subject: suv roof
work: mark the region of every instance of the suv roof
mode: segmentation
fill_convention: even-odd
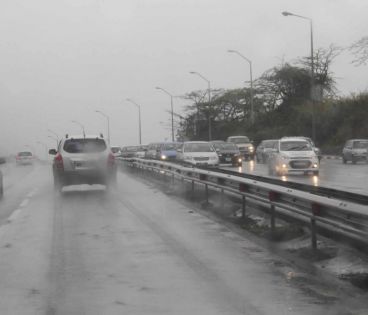
[[[307,138],[303,137],[283,137],[279,140],[282,141],[304,141],[308,142]]]
[[[99,134],[101,135],[70,135],[66,134],[64,138],[63,139],[63,140],[68,139],[85,139],[83,138],[90,139],[104,139],[103,135]]]

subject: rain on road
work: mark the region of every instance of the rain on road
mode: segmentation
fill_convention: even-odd
[[[0,314],[229,314],[348,314],[343,311],[350,306],[348,301],[340,300],[327,301],[317,295],[307,294],[300,282],[289,277],[290,273],[301,279],[310,278],[310,283],[314,283],[314,277],[306,274],[239,234],[170,197],[149,183],[139,181],[123,173],[119,173],[117,191],[106,192],[98,187],[91,188],[87,186],[65,188],[63,195],[54,195],[52,187],[52,178],[49,166],[36,166],[5,170],[6,196],[1,203],[0,252]]]

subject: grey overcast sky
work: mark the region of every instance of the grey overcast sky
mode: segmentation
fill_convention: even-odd
[[[237,56],[227,53],[227,49],[237,49],[253,61],[255,77],[284,60],[289,61],[309,53],[309,26],[307,21],[293,17],[285,17],[280,14],[285,10],[312,18],[314,22],[315,47],[327,47],[332,43],[346,47],[368,33],[368,0],[358,0],[143,0],[0,0],[0,150],[6,153],[12,153],[30,146],[39,152],[42,148],[36,141],[41,141],[52,147],[53,143],[46,129],[52,129],[61,135],[67,133],[80,133],[80,127],[70,122],[75,119],[85,125],[87,133],[96,134],[102,131],[106,134],[106,121],[94,111],[100,109],[111,117],[111,134],[112,144],[123,145],[138,143],[138,110],[124,99],[131,98],[142,106],[143,142],[161,141],[171,137],[166,125],[169,118],[170,101],[168,96],[154,88],[159,85],[177,96],[193,90],[206,89],[206,83],[198,77],[188,74],[192,70],[200,72],[210,80],[214,88],[235,88],[243,86],[249,78],[247,64]],[[342,95],[366,90],[368,85],[368,66],[355,67],[351,64],[352,56],[345,53],[338,57],[333,66]],[[186,102],[175,99],[175,111],[181,113]]]

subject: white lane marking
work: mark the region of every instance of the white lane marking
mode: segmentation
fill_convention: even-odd
[[[37,193],[37,189],[33,189],[32,191],[28,193],[26,197],[29,198],[31,198]]]
[[[16,219],[19,215],[21,212],[22,208],[19,208],[17,209],[8,217],[7,222],[10,223],[16,220]]]
[[[27,199],[24,199],[19,206],[19,208],[23,208],[27,206],[29,202],[29,201],[28,197]]]

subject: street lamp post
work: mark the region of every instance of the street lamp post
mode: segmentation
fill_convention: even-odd
[[[156,87],[157,90],[161,90],[162,91],[168,95],[170,96],[171,104],[171,126],[172,140],[174,143],[174,120],[173,103],[173,95],[166,90],[160,87]]]
[[[110,123],[109,116],[102,112],[103,111],[97,110],[95,112],[100,114],[106,118],[107,120],[107,124],[108,138],[108,142],[110,145]]]
[[[254,99],[253,84],[253,80],[252,65],[252,61],[246,57],[236,50],[228,50],[229,53],[234,53],[241,57],[243,59],[247,61],[249,65],[250,73],[251,94],[250,98],[251,110],[251,124],[255,123],[254,122]]]
[[[140,105],[133,101],[132,99],[128,98],[125,100],[131,103],[137,107],[138,109],[139,126],[139,142],[140,146],[142,144],[142,140],[141,125],[141,109]]]
[[[85,129],[83,125],[79,122],[74,120],[71,121],[71,122],[76,124],[80,126],[82,129],[83,135],[85,138]]]
[[[314,78],[314,50],[313,29],[313,21],[311,18],[291,13],[291,12],[284,11],[283,13],[282,11],[282,15],[287,16],[292,16],[300,18],[306,20],[308,20],[310,25],[310,41],[311,57],[310,55],[311,61],[311,84],[310,97],[312,104],[312,138],[315,143],[316,138],[315,117],[315,112],[314,85],[315,85]]]
[[[199,76],[201,78],[205,81],[207,82],[208,88],[208,103],[209,107],[208,120],[208,136],[210,142],[212,139],[212,128],[211,109],[211,85],[210,80],[209,80],[205,77],[199,73],[194,71],[191,71],[188,73]]]

